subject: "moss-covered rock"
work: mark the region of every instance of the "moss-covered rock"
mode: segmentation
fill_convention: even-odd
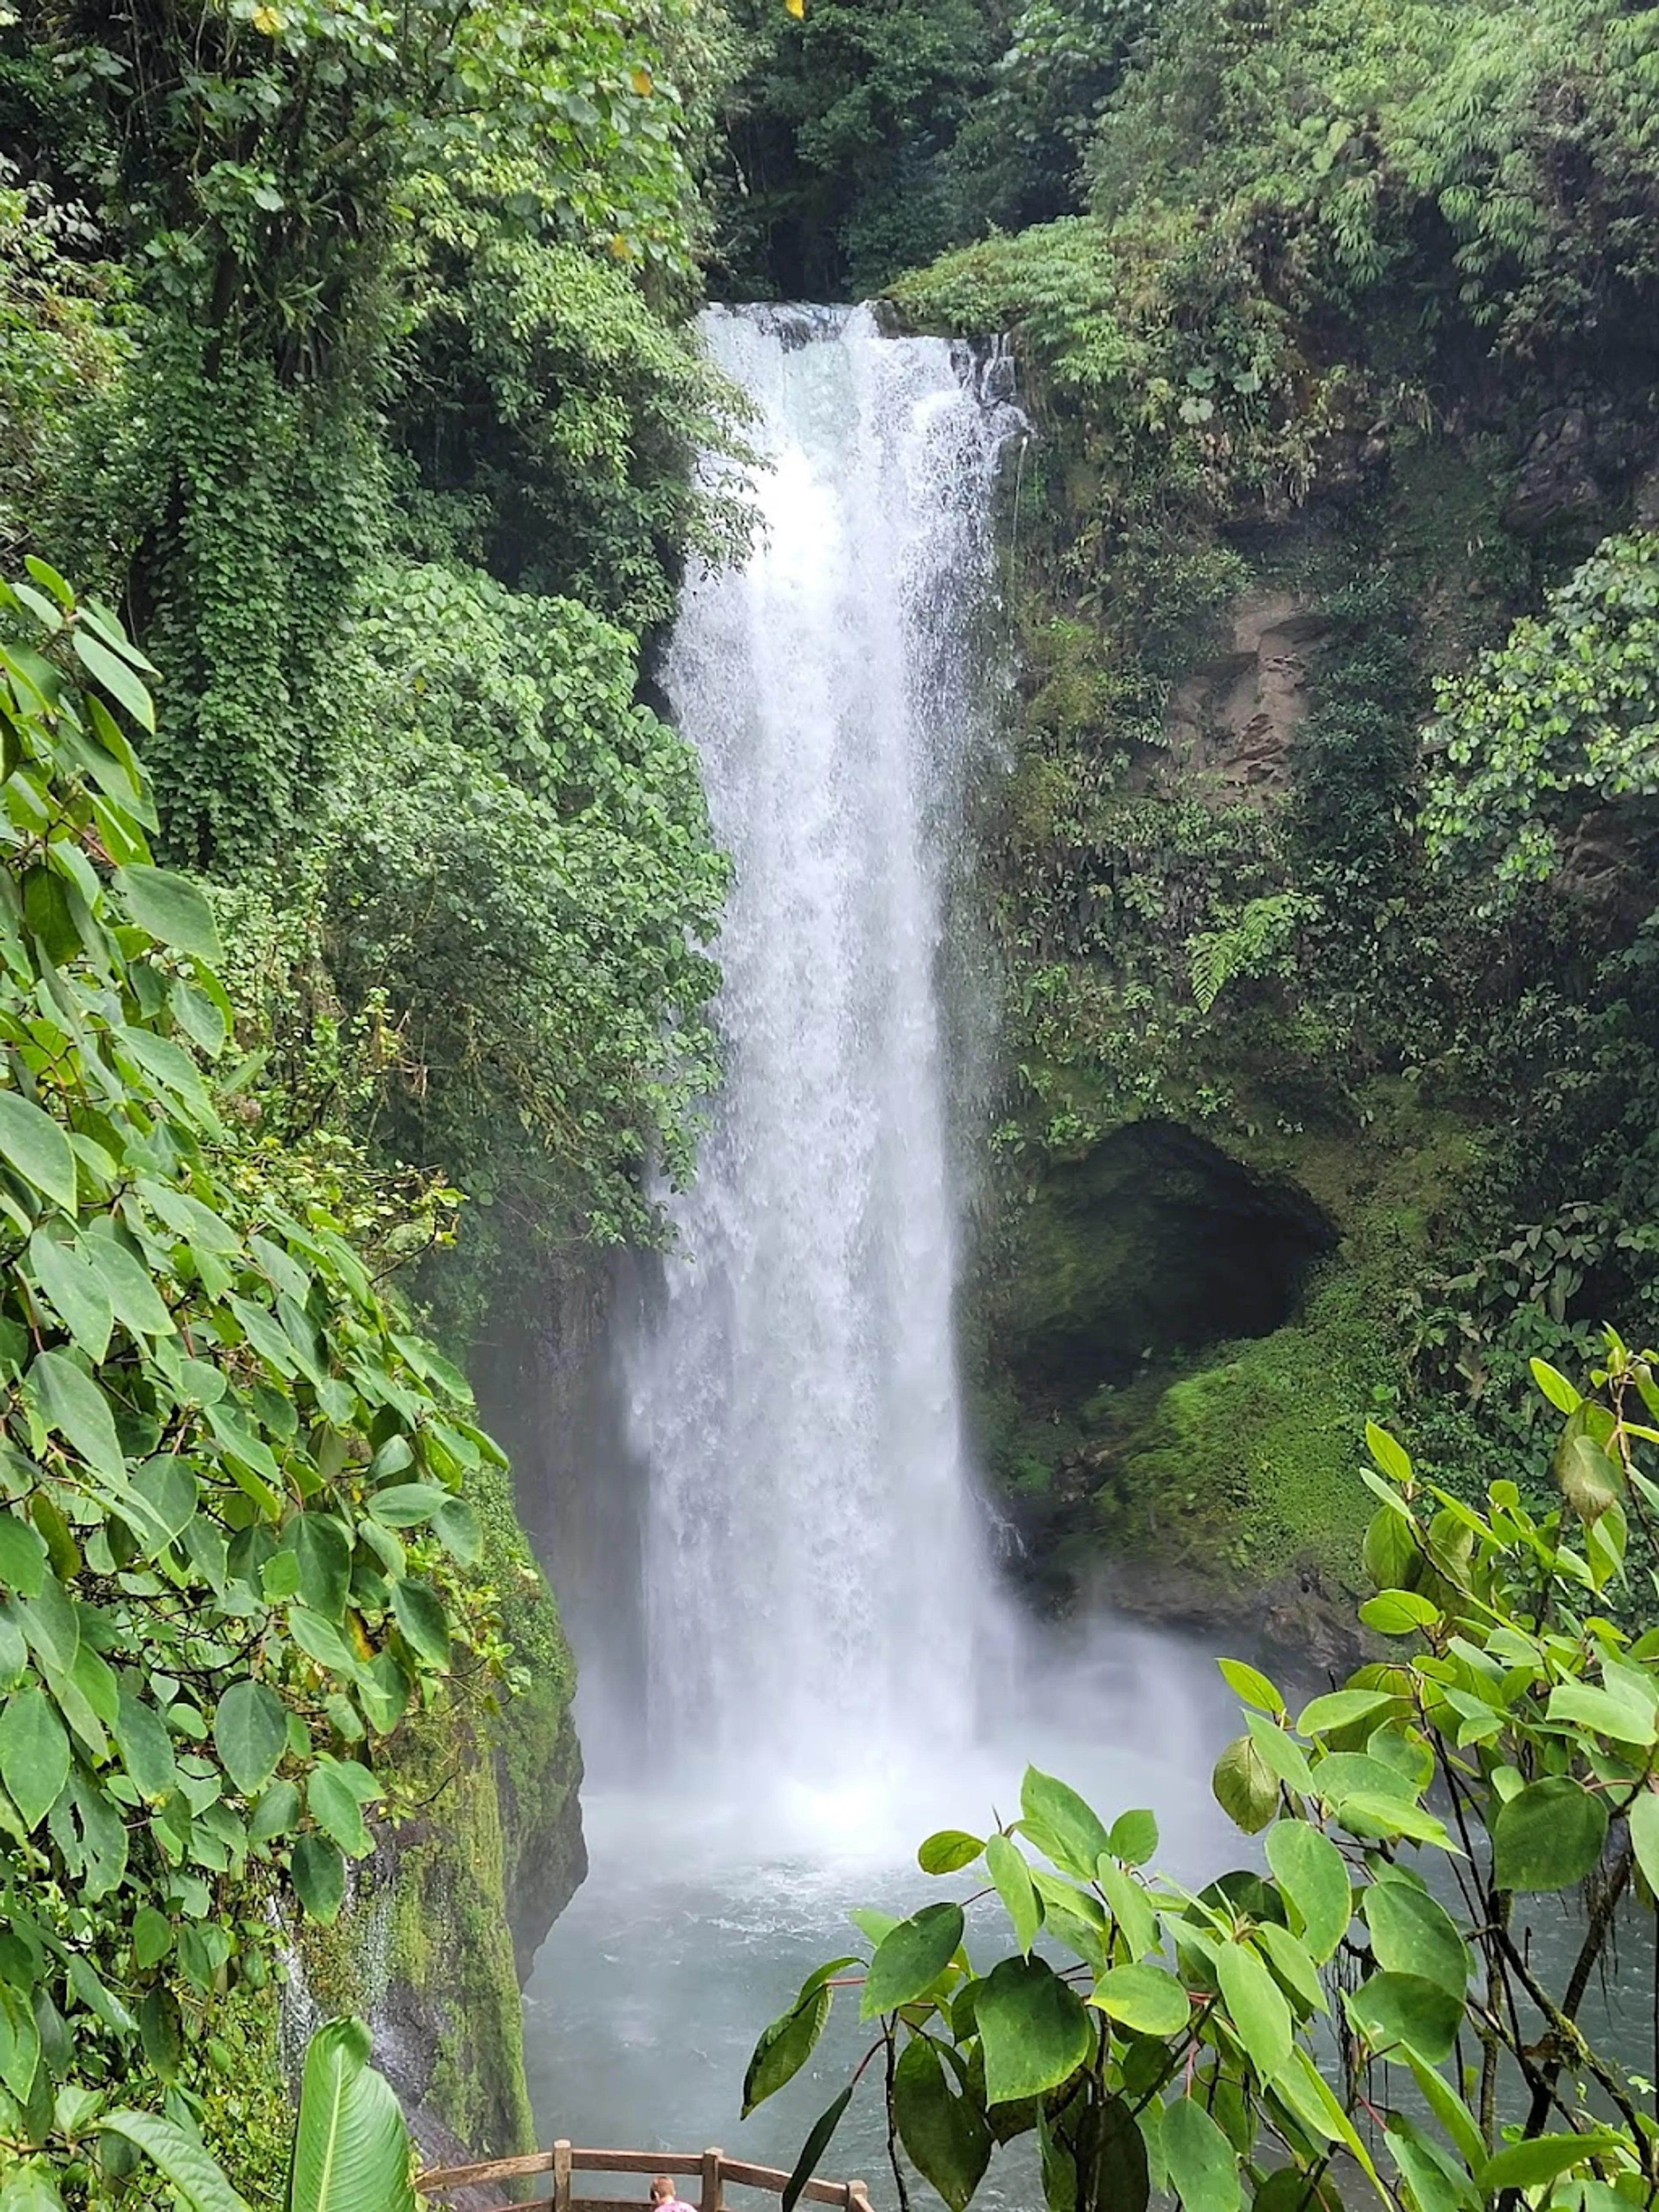
[[[1012,1200],[975,1307],[981,1433],[1024,1541],[1029,1577],[1053,1596],[1103,1583],[1130,1608],[1188,1618],[1224,1617],[1259,1592],[1304,1576],[1316,1589],[1355,1579],[1370,1498],[1358,1477],[1365,1419],[1390,1416],[1401,1395],[1398,1310],[1476,1158],[1471,1126],[1458,1114],[1425,1109],[1413,1085],[1376,1081],[1346,1131],[1264,1131],[1232,1157],[1200,1133],[1165,1121],[1123,1125],[1079,1161],[1052,1164]]]
[[[471,1494],[485,1534],[482,1572],[496,1592],[514,1663],[514,1695],[503,1704],[475,1699],[462,1670],[447,1698],[407,1721],[397,1741],[398,1783],[419,1811],[380,1838],[374,1857],[358,1870],[350,1908],[332,1931],[307,1926],[299,1940],[307,2003],[324,2014],[359,2011],[371,2018],[378,2059],[413,2118],[417,2136],[455,2140],[478,2152],[512,2153],[532,2147],[534,2128],[525,2078],[520,1983],[541,1939],[586,1871],[578,1794],[582,1766],[571,1711],[575,1671],[550,1592],[518,1523],[506,1474],[487,1468],[474,1475]]]

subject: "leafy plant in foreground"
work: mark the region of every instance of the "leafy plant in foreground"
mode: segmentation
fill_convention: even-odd
[[[494,1609],[464,1573],[482,1542],[462,1479],[496,1450],[473,1425],[464,1381],[401,1323],[321,1203],[275,1202],[236,1102],[254,1066],[219,1073],[231,1036],[210,908],[191,880],[152,866],[144,833],[155,818],[143,774],[111,705],[149,728],[145,663],[112,617],[38,562],[0,599],[0,2203],[106,2203],[144,2151],[192,2203],[215,2175],[180,2062],[228,1991],[267,1983],[288,1892],[313,1919],[332,1921],[370,1842],[369,1808],[396,1802],[374,1753],[412,1705],[437,1697],[461,1648],[489,1674],[505,1659]]]
[[[1246,1728],[1216,1764],[1214,1794],[1241,1829],[1262,1838],[1267,1868],[1230,1870],[1196,1893],[1147,1870],[1159,1840],[1152,1814],[1129,1810],[1109,1824],[1060,1780],[1029,1769],[1018,1818],[988,1837],[945,1830],[920,1847],[925,1873],[981,1872],[969,1897],[927,1905],[905,1920],[857,1914],[874,1954],[822,1966],[760,2039],[744,2084],[746,2109],[770,2096],[807,2061],[840,1988],[853,1984],[876,2040],[812,2134],[794,2181],[812,2170],[862,2075],[881,2062],[896,2182],[905,2190],[901,2152],[956,2212],[974,2198],[998,2142],[1034,2136],[1054,2212],[1136,2212],[1164,2191],[1194,2212],[1312,2212],[1357,2181],[1399,2212],[1468,2212],[1528,2202],[1580,2212],[1650,2204],[1659,2186],[1659,2124],[1643,2104],[1650,2086],[1586,2037],[1580,2010],[1622,1912],[1650,1919],[1659,1877],[1659,1629],[1633,1637],[1607,1616],[1623,1574],[1628,1518],[1659,1511],[1659,1489],[1635,1465],[1636,1446],[1659,1444],[1659,1388],[1651,1363],[1612,1337],[1590,1400],[1540,1361],[1535,1378],[1565,1421],[1554,1463],[1565,1506],[1536,1519],[1509,1481],[1493,1483],[1484,1515],[1419,1477],[1400,1444],[1373,1425],[1366,1480],[1381,1502],[1364,1544],[1376,1591],[1361,1620],[1397,1650],[1291,1715],[1278,1686],[1249,1665],[1219,1662],[1246,1706]],[[1566,1977],[1553,1982],[1528,1943],[1528,1900],[1584,1887]],[[1016,1948],[981,1971],[965,1947],[969,1912],[995,1897],[1012,1927]]]

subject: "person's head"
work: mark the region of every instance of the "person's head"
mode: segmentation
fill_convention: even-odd
[[[675,2183],[669,2176],[654,2177],[650,2185],[650,2196],[653,2204],[665,2204],[675,2200]]]

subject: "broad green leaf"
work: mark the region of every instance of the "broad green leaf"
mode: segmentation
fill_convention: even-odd
[[[386,2079],[369,2064],[369,2032],[360,2020],[335,2021],[315,2033],[307,2049],[290,2170],[288,2212],[414,2212],[409,2135],[398,2100]]]
[[[1264,1953],[1276,1974],[1310,2011],[1324,2012],[1328,2009],[1316,1965],[1309,1951],[1305,1938],[1272,1921],[1264,1921],[1255,1929],[1252,1940]]]
[[[71,1751],[65,1730],[45,1691],[29,1688],[13,1693],[0,1709],[0,1782],[31,1833],[57,1802],[69,1779]]]
[[[1558,1410],[1569,1416],[1577,1412],[1583,1401],[1580,1394],[1567,1378],[1545,1360],[1534,1356],[1529,1362],[1530,1370],[1538,1388]]]
[[[21,2106],[28,2105],[41,2055],[40,2037],[38,2025],[25,1994],[0,1983],[0,2081]]]
[[[96,1366],[106,1358],[115,1318],[112,1304],[100,1273],[79,1251],[60,1243],[44,1229],[36,1231],[29,1243],[29,1260],[35,1280],[73,1339]]]
[[[953,1873],[977,1860],[984,1848],[983,1840],[960,1830],[946,1829],[937,1832],[925,1839],[917,1852],[918,1863],[923,1872],[938,1876]]]
[[[1217,1658],[1218,1668],[1231,1687],[1248,1704],[1269,1715],[1276,1717],[1284,1714],[1285,1708],[1284,1698],[1276,1686],[1265,1674],[1244,1662],[1231,1658]]]
[[[1391,1494],[1388,1504],[1373,1516],[1364,1540],[1362,1556],[1365,1571],[1382,1591],[1395,1588],[1407,1579],[1424,1553],[1414,1522],[1396,1497]]]
[[[164,944],[216,963],[223,959],[223,950],[210,905],[198,886],[187,877],[162,868],[138,864],[116,870],[114,882],[134,921]]]
[[[1419,1975],[1386,1971],[1373,1975],[1345,1999],[1350,2019],[1374,2051],[1382,2051],[1403,2044],[1433,2065],[1449,2057],[1464,2014],[1462,1997]]]
[[[1110,1856],[1103,1856],[1097,1865],[1096,1878],[1132,1960],[1139,1960],[1158,1947],[1158,1923],[1155,1911],[1144,1889]]]
[[[476,1565],[482,1556],[483,1547],[482,1528],[476,1510],[466,1500],[448,1496],[433,1515],[433,1528],[451,1555],[464,1565]]]
[[[1351,1880],[1346,1864],[1334,1844],[1322,1832],[1305,1822],[1285,1820],[1275,1824],[1268,1835],[1266,1848],[1269,1866],[1303,1920],[1306,1946],[1312,1959],[1322,1964],[1331,1958],[1349,1926],[1352,1913]]]
[[[1130,1964],[1110,1969],[1098,1979],[1089,2002],[1136,2033],[1166,2038],[1179,2033],[1186,2025],[1189,2012],[1188,1998],[1180,1982],[1164,1969],[1152,1965]]]
[[[1279,1785],[1249,1735],[1236,1738],[1222,1753],[1212,1771],[1212,1789],[1218,1804],[1245,1833],[1255,1833],[1267,1826],[1278,1806]]]
[[[79,1619],[66,1590],[53,1575],[46,1575],[36,1599],[16,1601],[15,1616],[30,1646],[43,1666],[67,1674],[73,1670],[79,1648]]]
[[[196,1474],[190,1462],[167,1454],[152,1458],[136,1472],[131,1481],[132,1494],[142,1502],[146,1527],[135,1532],[150,1538],[158,1547],[173,1540],[187,1528],[198,1508],[199,1498]]]
[[[76,1205],[76,1174],[74,1153],[61,1125],[36,1104],[14,1091],[0,1090],[0,1158],[36,1191],[71,1213]]]
[[[988,2103],[995,2105],[1041,2094],[1066,2081],[1091,2055],[1095,2038],[1085,2007],[1074,1991],[1040,1958],[1001,1960],[977,1989],[975,2014],[985,2061]]]
[[[1415,1592],[1387,1588],[1362,1604],[1358,1609],[1361,1622],[1380,1633],[1395,1638],[1416,1633],[1437,1621],[1441,1616],[1438,1607]]]
[[[1107,1849],[1114,1857],[1136,1867],[1145,1864],[1158,1852],[1158,1830],[1155,1816],[1150,1809],[1138,1808],[1124,1812],[1114,1820],[1108,1838]]]
[[[31,1599],[39,1595],[43,1585],[46,1565],[46,1548],[37,1533],[14,1510],[0,1508],[0,1588]]]
[[[1288,2061],[1292,2033],[1291,2014],[1286,1999],[1260,1956],[1244,1942],[1218,1943],[1213,1954],[1223,2000],[1251,2063],[1263,2077],[1271,2080]]]
[[[312,1818],[349,1858],[362,1858],[373,1847],[359,1795],[347,1763],[323,1759],[313,1768],[306,1780],[306,1803]]]
[[[1549,1892],[1577,1885],[1599,1863],[1606,1841],[1608,1817],[1604,1799],[1591,1795],[1571,1777],[1557,1775],[1527,1785],[1500,1807],[1492,1825],[1495,1887],[1504,1891]]]
[[[173,1929],[169,1919],[154,1906],[146,1905],[140,1908],[133,1921],[133,1946],[136,1962],[141,1970],[149,1970],[165,1958],[173,1947]]]
[[[984,1853],[988,1870],[1012,1923],[1016,1942],[1022,1953],[1029,1953],[1043,1921],[1043,1906],[1034,1887],[1030,1867],[1022,1854],[1008,1838],[999,1833],[988,1839]]]
[[[1180,2096],[1164,2106],[1161,2141],[1172,2189],[1187,2212],[1237,2212],[1241,2202],[1237,2155],[1224,2135],[1194,2098]]]
[[[882,1938],[872,1958],[861,1998],[860,2017],[867,2020],[920,1999],[942,1975],[962,1941],[964,1923],[960,1907],[953,1903],[942,1902],[925,1906],[910,1918],[900,1922]]]
[[[345,1529],[331,1514],[307,1511],[294,1516],[283,1533],[280,1549],[293,1554],[299,1570],[299,1591],[307,1607],[314,1613],[337,1624],[343,1619],[351,1572],[351,1546]]]
[[[1356,1835],[1386,1839],[1401,1837],[1437,1844],[1450,1853],[1460,1850],[1439,1819],[1405,1797],[1358,1792],[1344,1796],[1334,1813],[1339,1824]]]
[[[410,1646],[430,1666],[441,1669],[447,1668],[450,1656],[450,1638],[447,1616],[441,1602],[428,1584],[417,1580],[407,1578],[398,1581],[392,1589],[394,1615]]]
[[[154,704],[148,689],[127,662],[78,625],[70,631],[70,641],[72,649],[94,679],[133,716],[143,729],[154,734],[155,726]]]
[[[1309,1760],[1300,1744],[1286,1730],[1258,1712],[1246,1713],[1247,1731],[1262,1763],[1291,1790],[1304,1797],[1316,1794]]]
[[[112,1233],[99,1233],[94,1224],[83,1237],[81,1248],[84,1257],[100,1273],[110,1298],[115,1317],[136,1337],[176,1334],[175,1326],[153,1279],[142,1263]]]
[[[1420,2212],[1479,2212],[1479,2201],[1470,2178],[1432,2139],[1422,2134],[1405,2115],[1392,2112],[1386,2120],[1387,2143]]]
[[[1107,1830],[1091,1808],[1068,1785],[1032,1766],[1027,1768],[1022,1784],[1022,1831],[1056,1864],[1082,1881],[1091,1880],[1099,1855],[1111,1848]]]
[[[918,2170],[953,2212],[963,2212],[984,2175],[994,2142],[984,2115],[967,2095],[953,2094],[936,2048],[925,2035],[913,2034],[900,2055],[893,2078],[893,2113],[901,2142]]]
[[[345,1863],[336,1844],[322,1835],[309,1832],[299,1838],[293,1850],[291,1869],[295,1889],[308,1917],[325,1924],[331,1924],[337,1917],[344,1899]]]
[[[1659,1897],[1659,1796],[1646,1789],[1637,1796],[1628,1815],[1630,1833],[1637,1863],[1651,1891]]]
[[[362,1671],[360,1662],[339,1629],[300,1604],[291,1607],[288,1616],[289,1632],[300,1649],[322,1666],[347,1680],[356,1680]],[[273,1566],[292,1555],[278,1554]]]
[[[396,1485],[372,1492],[368,1500],[368,1510],[378,1522],[392,1528],[417,1526],[430,1520],[439,1509],[451,1501],[451,1492],[429,1482]]]
[[[1374,1954],[1381,1966],[1432,1981],[1462,2000],[1471,1963],[1467,1947],[1444,1908],[1432,1896],[1402,1880],[1377,1881],[1364,1891],[1362,1900]]]
[[[1653,1705],[1613,1693],[1611,1690],[1581,1682],[1559,1686],[1551,1692],[1547,1710],[1547,1718],[1589,1730],[1613,1741],[1644,1748],[1651,1747],[1659,1735]]]
[[[247,1826],[250,1844],[259,1844],[291,1832],[297,1823],[301,1805],[297,1785],[287,1779],[280,1779],[265,1790],[252,1811]]]
[[[143,1796],[155,1803],[163,1802],[178,1788],[179,1779],[171,1736],[158,1711],[151,1705],[123,1689],[112,1730],[128,1773]]]
[[[44,1424],[70,1444],[90,1467],[111,1480],[125,1486],[125,1463],[110,1406],[99,1385],[65,1353],[50,1350],[39,1353],[29,1369],[25,1385]]]
[[[1415,2053],[1406,2053],[1408,2065],[1430,2108],[1471,2171],[1478,2171],[1487,2157],[1486,2144],[1470,2109],[1437,2072]]]
[[[1387,1692],[1364,1689],[1339,1691],[1317,1697],[1304,1707],[1297,1721],[1297,1731],[1304,1737],[1342,1730],[1396,1704],[1395,1697]]]
[[[178,2000],[171,1990],[158,1983],[146,1991],[138,2008],[142,2045],[146,2063],[163,2081],[171,2083],[177,2078],[185,2054],[182,2020]]]
[[[834,1994],[829,1985],[835,1976],[858,1961],[848,1955],[820,1966],[808,1977],[790,2008],[769,2025],[758,2040],[745,2073],[741,2117],[744,2118],[798,2073],[816,2046],[830,2013]]]
[[[1625,2140],[1620,2135],[1608,2129],[1588,2129],[1582,2133],[1544,2135],[1511,2144],[1494,2154],[1479,2172],[1476,2184],[1482,2197],[1490,2197],[1508,2188],[1528,2190],[1553,2181],[1603,2153],[1619,2148]]]
[[[1391,1480],[1402,1485],[1410,1484],[1413,1475],[1412,1462],[1404,1449],[1392,1436],[1369,1419],[1365,1427],[1366,1443],[1376,1464]]]
[[[264,1683],[246,1679],[229,1686],[218,1701],[213,1727],[214,1742],[231,1781],[244,1796],[253,1796],[270,1778],[287,1746],[287,1711],[275,1692]]]

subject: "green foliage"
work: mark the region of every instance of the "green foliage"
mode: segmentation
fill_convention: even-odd
[[[1223,927],[1198,933],[1189,943],[1193,996],[1200,1012],[1208,1014],[1223,989],[1237,976],[1260,975],[1283,967],[1293,948],[1300,925],[1319,911],[1316,901],[1291,890],[1246,902],[1236,921]]]
[[[181,2070],[185,2044],[208,2035],[225,1996],[267,1986],[275,1965],[270,1905],[291,1882],[306,1910],[330,1918],[370,1840],[367,1809],[398,1810],[398,1782],[376,1765],[378,1748],[469,1653],[477,1695],[506,1663],[497,1618],[465,1573],[481,1540],[461,1481],[491,1455],[461,1380],[382,1297],[318,1194],[273,1195],[236,1103],[253,1070],[227,1057],[233,1012],[209,962],[217,940],[210,906],[191,881],[153,868],[143,830],[155,817],[145,781],[107,699],[148,725],[147,665],[112,617],[41,565],[5,597],[3,961],[0,1210],[11,1240],[0,1323],[9,1408],[0,1462],[1,1877],[8,1936],[0,1954],[0,2160],[42,2159],[71,2186],[124,2173],[122,2141],[137,2145],[190,2192],[204,2105]]]
[[[389,544],[388,477],[445,503],[418,520],[519,581],[580,590],[638,629],[667,611],[666,574],[706,516],[688,483],[694,441],[718,436],[719,388],[662,309],[684,304],[700,211],[688,160],[707,127],[719,32],[680,0],[629,20],[576,6],[560,13],[499,0],[368,9],[304,3],[251,10],[210,7],[83,23],[72,12],[30,22],[30,41],[64,88],[48,159],[85,185],[110,233],[143,275],[139,362],[88,434],[88,464],[55,501],[58,540],[110,547],[111,585],[171,678],[158,747],[171,854],[228,874],[289,849],[339,772],[343,705],[331,675],[366,571]]]
[[[1651,1919],[1659,1852],[1652,1776],[1659,1751],[1659,1633],[1629,1637],[1602,1610],[1624,1571],[1627,1517],[1659,1508],[1659,1489],[1635,1464],[1659,1405],[1650,1361],[1611,1337],[1589,1400],[1547,1368],[1538,1382],[1565,1423],[1560,1453],[1563,1504],[1534,1517],[1510,1481],[1495,1482],[1481,1513],[1419,1476],[1394,1437],[1368,1427],[1377,1510],[1364,1548],[1380,1589],[1361,1616],[1393,1649],[1291,1717],[1280,1691],[1252,1667],[1220,1662],[1250,1710],[1214,1769],[1214,1795],[1239,1828],[1265,1837],[1266,1867],[1225,1873],[1196,1893],[1145,1869],[1158,1844],[1150,1814],[1106,1822],[1061,1781],[1028,1768],[1018,1815],[981,1847],[988,1876],[961,1906],[933,1904],[884,1933],[866,1970],[860,2011],[880,2029],[854,2081],[884,2051],[888,2138],[953,2208],[973,2201],[994,2142],[1033,2136],[1054,2212],[1097,2205],[1143,2212],[1157,2190],[1196,2212],[1320,2202],[1332,2160],[1350,2160],[1383,2206],[1510,2205],[1518,2189],[1552,2206],[1644,2202],[1659,2176],[1659,2138],[1643,2104],[1650,2083],[1586,2037],[1578,2008],[1621,1923]],[[1526,1943],[1526,1899],[1589,1884],[1573,1960],[1554,1987]],[[757,2064],[793,2021],[811,2021],[758,2087],[769,2095],[808,2060],[829,2010],[806,2002],[836,1962],[761,2039]],[[959,1942],[963,1913],[997,1895],[1008,1906],[1018,1951],[982,1967]],[[954,1872],[977,1840],[952,1831],[921,1846],[924,1871]],[[814,2133],[815,2157],[845,2106],[845,2092]]]
[[[1483,654],[1472,671],[1441,682],[1427,743],[1440,757],[1427,794],[1425,817],[1431,851],[1442,860],[1490,871],[1500,897],[1561,867],[1564,841],[1598,807],[1624,814],[1633,842],[1644,821],[1640,804],[1659,791],[1659,536],[1637,533],[1611,538],[1548,598],[1543,615],[1518,622],[1504,646]]]
[[[395,2094],[385,2079],[368,2063],[371,2038],[361,2020],[344,2019],[324,2026],[313,2036],[306,2056],[285,2212],[355,2212],[371,2204],[390,2212],[414,2212],[410,2136]]]
[[[996,63],[987,92],[975,102],[951,149],[949,168],[953,194],[961,207],[959,231],[969,235],[991,226],[1013,230],[1079,210],[1081,164],[1106,99],[1119,82],[1133,48],[1155,19],[1154,0],[1089,0],[1082,6],[1056,4],[1058,0],[1028,0],[1012,19],[1008,46]]]
[[[746,69],[729,98],[726,122],[732,173],[725,195],[720,258],[739,296],[865,297],[905,267],[929,258],[961,235],[949,168],[949,151],[1000,48],[997,10],[981,0],[921,0],[898,9],[869,0],[816,0],[794,21],[773,0],[753,0],[740,12],[750,40]]]
[[[58,476],[72,465],[74,419],[80,405],[117,377],[128,351],[118,319],[119,277],[109,267],[83,258],[93,229],[82,210],[55,202],[39,185],[23,184],[0,156],[0,557],[14,561],[29,543]]]
[[[397,1040],[368,1115],[394,1157],[441,1161],[476,1196],[511,1210],[531,1238],[557,1239],[574,1221],[601,1241],[651,1230],[638,1170],[654,1155],[676,1176],[688,1171],[697,1102],[714,1085],[713,1041],[702,1016],[715,974],[702,950],[717,927],[726,867],[712,847],[694,755],[684,740],[632,698],[635,641],[575,603],[510,593],[472,572],[429,568],[382,574],[360,635],[368,661],[356,769],[341,791],[320,895],[325,957],[348,1007],[374,1007]]]
[[[636,633],[668,617],[680,559],[690,547],[714,556],[736,542],[739,517],[731,501],[692,483],[696,452],[731,448],[735,402],[684,327],[668,319],[638,277],[635,252],[623,233],[599,256],[563,236],[556,179],[520,155],[462,173],[425,173],[412,182],[411,288],[417,372],[397,392],[393,424],[414,474],[412,535],[454,545],[516,588],[574,597]]]

